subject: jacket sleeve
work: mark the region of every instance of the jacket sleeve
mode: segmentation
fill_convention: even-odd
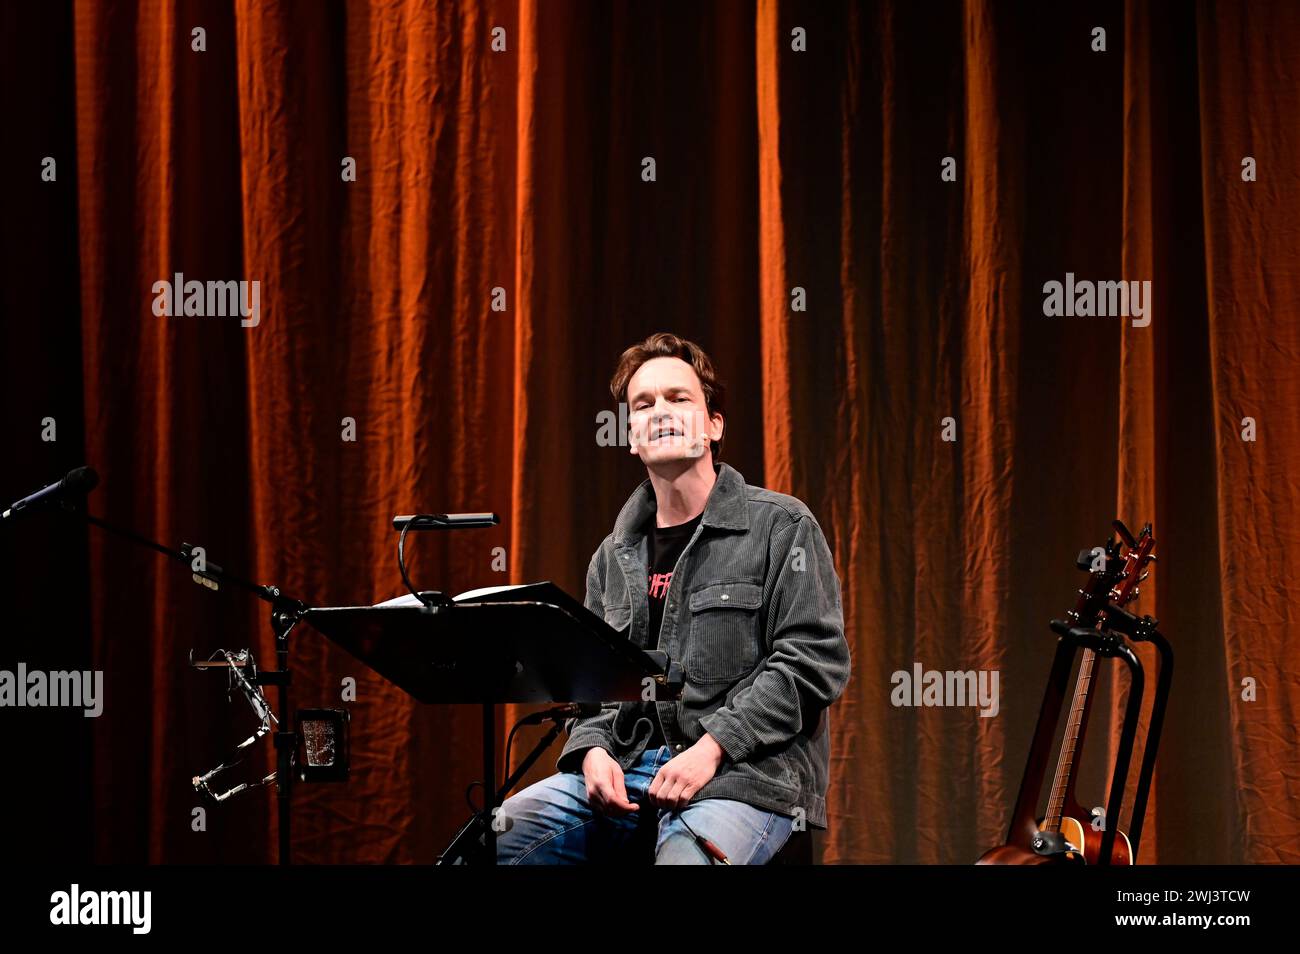
[[[729,703],[702,719],[700,725],[721,745],[731,762],[745,761],[758,747],[779,746],[789,741],[843,692],[851,672],[850,652],[844,629],[840,584],[822,531],[812,514],[803,514],[773,538],[771,571],[776,576],[769,600],[769,625],[773,634],[771,649],[751,683],[736,693]]]
[[[580,771],[587,750],[593,747],[601,747],[614,756],[613,724],[619,709],[619,703],[603,703],[601,713],[584,719],[570,719],[566,724],[568,739],[557,761],[557,770],[562,771]],[[603,558],[604,548],[603,542],[592,556],[587,573],[585,607],[603,618],[604,612],[602,600],[605,566]]]

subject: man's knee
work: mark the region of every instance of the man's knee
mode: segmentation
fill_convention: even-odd
[[[579,775],[575,781],[571,773],[559,773],[532,785],[506,799],[496,812],[497,848],[498,863],[507,864],[534,861],[545,863],[559,860],[550,856],[556,853],[570,853],[575,849],[574,838],[562,837],[580,829],[592,819],[590,806],[586,798],[585,783]]]

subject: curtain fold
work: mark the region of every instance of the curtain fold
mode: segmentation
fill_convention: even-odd
[[[1290,312],[1300,295],[1300,218],[1300,136],[1292,119],[1300,108],[1300,73],[1291,42],[1300,31],[1300,8],[1273,1],[1253,7],[1248,21],[1219,4],[1199,3],[1196,10],[1196,77],[1201,121],[1199,129],[1209,377],[1200,383],[1212,397],[1213,530],[1217,530],[1217,567],[1209,587],[1221,617],[1214,630],[1215,679],[1225,683],[1227,703],[1215,707],[1214,732],[1227,734],[1217,747],[1230,784],[1218,786],[1228,808],[1202,809],[1208,823],[1221,825],[1223,851],[1236,860],[1295,864],[1297,849],[1277,833],[1294,831],[1300,822],[1300,775],[1297,771],[1297,665],[1290,649],[1297,613],[1292,591],[1300,553],[1300,483],[1288,456],[1300,442],[1300,384],[1295,373],[1300,357],[1300,329]],[[1249,159],[1256,166],[1251,182],[1245,179]]]

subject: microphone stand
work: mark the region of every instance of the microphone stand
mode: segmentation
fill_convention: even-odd
[[[204,558],[202,571],[193,566],[195,547],[183,542],[180,549],[171,548],[129,529],[111,523],[84,510],[84,499],[63,499],[58,510],[188,566],[195,577],[218,583],[227,583],[271,605],[270,621],[275,639],[278,670],[257,670],[256,682],[279,686],[280,718],[273,738],[278,761],[276,775],[279,829],[278,848],[280,865],[291,865],[290,814],[296,751],[299,740],[294,712],[290,706],[289,634],[313,607],[286,595],[275,585],[259,585],[229,572]],[[407,531],[479,528],[497,525],[498,517],[491,513],[401,515],[394,518],[394,528],[399,530],[399,566],[405,583],[430,612],[437,612],[452,601],[440,593],[421,593],[411,583],[405,567],[403,545]],[[484,704],[485,743],[484,756],[485,794],[493,791],[495,783],[493,738],[494,705]],[[507,782],[503,792],[507,792],[559,734],[563,722],[558,721],[549,734]],[[486,854],[495,862],[495,831],[481,814],[478,823],[485,828]]]
[[[193,546],[182,542],[181,549],[174,549],[124,527],[118,526],[89,513],[76,503],[65,501],[60,509],[108,532],[189,566],[194,575],[221,583],[227,583],[250,594],[271,605],[270,622],[275,637],[277,670],[258,670],[256,677],[259,682],[280,687],[278,695],[281,713],[274,736],[277,764],[278,852],[279,864],[291,865],[291,801],[298,735],[290,698],[289,634],[311,608],[302,601],[286,596],[277,586],[255,584],[205,560],[203,571],[193,568]]]

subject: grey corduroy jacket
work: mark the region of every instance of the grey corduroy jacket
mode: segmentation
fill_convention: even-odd
[[[746,484],[742,475],[726,463],[714,464],[717,477],[698,526],[679,559],[667,593],[658,647],[684,666],[687,684],[680,700],[653,703],[669,747],[682,752],[708,731],[727,754],[713,779],[693,797],[725,797],[804,819],[810,826],[825,828],[829,767],[828,706],[840,696],[850,676],[850,653],[844,630],[840,585],[822,530],[809,509],[797,498]],[[649,478],[634,491],[591,560],[586,579],[586,606],[617,629],[630,623],[629,638],[639,647],[650,645],[646,529],[658,507]],[[557,763],[558,770],[580,772],[583,756],[593,745],[606,749],[626,771],[641,757],[651,730],[646,703],[607,703],[598,716],[568,722],[569,737]]]

